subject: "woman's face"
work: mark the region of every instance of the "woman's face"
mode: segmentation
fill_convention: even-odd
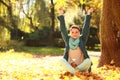
[[[73,39],[76,39],[80,36],[80,32],[77,28],[73,28],[70,30],[70,34]]]

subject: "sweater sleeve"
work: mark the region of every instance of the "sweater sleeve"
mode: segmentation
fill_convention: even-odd
[[[62,36],[63,39],[66,45],[67,45],[68,33],[66,27],[65,20],[63,15],[61,15],[57,17],[60,22],[60,28]]]
[[[84,44],[86,44],[89,34],[90,30],[90,26],[89,28],[90,23],[91,15],[86,15],[85,18],[83,26],[81,35],[84,42]]]

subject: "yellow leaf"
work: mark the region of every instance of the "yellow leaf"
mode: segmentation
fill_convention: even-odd
[[[85,1],[84,0],[80,0],[80,4],[85,4]]]

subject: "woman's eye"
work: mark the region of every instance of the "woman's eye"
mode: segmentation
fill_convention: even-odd
[[[76,33],[78,33],[77,31]]]

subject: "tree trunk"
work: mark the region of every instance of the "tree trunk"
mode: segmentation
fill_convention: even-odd
[[[54,9],[54,5],[53,0],[51,0],[51,14],[50,12],[51,19],[51,26],[50,30],[51,28],[50,32],[49,41],[50,43],[49,44],[50,46],[54,46],[54,37],[53,36],[55,23],[54,18],[55,18]]]
[[[101,55],[100,60],[98,66],[99,67],[104,66],[102,65],[107,65],[114,64],[115,66],[119,66],[120,68],[120,57],[119,59],[120,55],[120,1],[118,0],[103,0],[103,4],[101,18],[100,32],[101,48]]]
[[[7,14],[8,16],[7,17],[8,17],[8,22],[4,21],[4,19],[2,19],[3,20],[2,22],[4,22],[4,23],[2,23],[10,32],[11,33],[11,40],[20,40],[21,39],[21,34],[19,34],[19,32],[23,32],[18,29],[18,24],[16,24],[16,21],[13,14],[13,7],[11,1],[9,0],[9,4],[5,3],[5,1],[2,0],[0,0],[0,3],[2,3],[7,8],[8,14]],[[1,20],[0,20],[1,21]],[[20,35],[20,36],[19,36]]]

